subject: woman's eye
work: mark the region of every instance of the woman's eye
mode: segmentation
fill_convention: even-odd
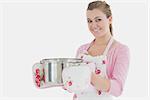
[[[103,19],[97,19],[96,22],[98,22],[102,20]]]
[[[86,20],[89,22],[87,23],[91,23],[93,21],[89,20]]]

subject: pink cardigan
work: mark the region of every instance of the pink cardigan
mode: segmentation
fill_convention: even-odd
[[[110,48],[107,54],[107,75],[110,80],[111,84],[111,86],[108,92],[110,94],[117,97],[118,96],[120,96],[123,90],[123,89],[127,75],[128,71],[129,63],[129,50],[127,46],[118,42],[113,46],[115,47],[111,48]],[[85,44],[79,47],[77,51],[76,57],[77,57],[79,53],[87,52],[87,50],[89,47],[91,43],[86,43],[88,44]]]

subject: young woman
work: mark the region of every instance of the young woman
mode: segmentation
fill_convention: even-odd
[[[97,92],[95,92],[96,94],[92,96],[91,92],[80,95],[74,95],[74,99],[81,100],[100,100],[107,99],[105,100],[110,100],[113,98],[110,96],[120,96],[123,91],[123,89],[127,75],[128,71],[129,63],[129,50],[127,46],[119,42],[113,38],[112,25],[112,15],[110,7],[105,1],[94,1],[90,3],[89,3],[86,14],[87,16],[88,27],[91,33],[94,35],[95,39],[90,43],[85,44],[79,47],[78,51],[77,52],[77,57],[83,59],[85,62],[90,63],[95,63],[96,67],[95,72],[92,73],[91,79],[91,83],[94,88]],[[99,69],[99,66],[103,66],[103,69]],[[100,73],[104,73],[103,75]]]

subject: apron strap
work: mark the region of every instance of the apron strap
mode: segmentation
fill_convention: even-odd
[[[114,40],[113,37],[111,37],[107,46],[106,47],[104,52],[103,53],[104,56],[106,56],[108,51],[112,44]]]

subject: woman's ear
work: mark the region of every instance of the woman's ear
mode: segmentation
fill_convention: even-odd
[[[110,24],[112,24],[112,16],[108,17],[109,21]]]

